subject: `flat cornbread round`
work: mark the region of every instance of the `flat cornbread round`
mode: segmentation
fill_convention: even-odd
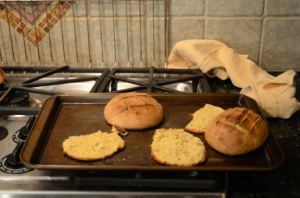
[[[203,143],[200,138],[198,138],[187,132],[182,129],[175,129],[173,128],[167,129],[161,128],[163,129],[156,129],[151,146],[151,156],[158,162],[162,164],[168,165],[181,166],[190,166],[195,165],[201,162],[205,161],[206,155],[205,147]]]
[[[87,135],[73,136],[68,137],[63,143],[62,146],[64,154],[74,159],[78,160],[89,161],[102,159],[108,157],[112,155],[120,149],[124,148],[125,144],[124,140],[116,133],[110,133],[99,131]]]
[[[225,110],[220,107],[209,104],[205,104],[205,106],[199,109],[193,113],[193,117],[192,121],[189,122],[185,128],[185,132],[186,131],[194,133],[203,133],[212,121],[215,118],[221,113],[225,111]]]

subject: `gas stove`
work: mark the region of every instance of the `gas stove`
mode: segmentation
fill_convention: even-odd
[[[66,66],[58,68],[48,68],[4,67],[6,77],[5,82],[0,89],[0,163],[0,196],[25,197],[83,196],[94,197],[101,195],[105,197],[187,197],[226,197],[227,173],[219,172],[189,171],[169,172],[116,171],[96,172],[61,172],[37,170],[24,166],[19,158],[19,154],[35,119],[44,101],[51,96],[56,94],[61,95],[84,94],[98,92],[127,92],[131,91],[152,92],[194,92],[198,93],[211,92],[205,77],[199,70],[174,70],[150,68],[143,68],[135,69],[131,68],[99,69],[71,68]]]

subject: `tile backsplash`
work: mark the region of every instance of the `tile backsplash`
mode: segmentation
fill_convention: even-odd
[[[35,66],[57,66],[66,65],[85,67],[104,67],[125,66],[132,67],[151,66],[164,67],[165,60],[173,46],[178,41],[188,39],[215,39],[223,42],[240,53],[249,55],[252,60],[265,69],[271,71],[283,71],[289,69],[300,71],[300,0],[190,0],[186,1],[180,0],[87,0],[65,1],[6,1],[0,0],[0,63],[8,65]]]

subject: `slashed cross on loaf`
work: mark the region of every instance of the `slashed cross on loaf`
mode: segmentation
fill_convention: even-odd
[[[228,109],[219,115],[210,125],[205,132],[205,138],[207,142],[211,147],[220,152],[224,154],[233,156],[238,155],[245,154],[254,150],[261,146],[264,143],[268,136],[268,128],[266,123],[260,115],[249,109],[242,107],[236,107]]]
[[[155,126],[160,123],[163,117],[163,111],[162,107],[153,97],[148,94],[144,93],[135,93],[123,93],[116,96],[109,101],[105,107],[104,111],[104,115],[107,122],[112,125],[120,127],[125,129],[138,130],[149,128]]]

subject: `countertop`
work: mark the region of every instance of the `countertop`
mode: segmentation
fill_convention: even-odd
[[[277,140],[285,155],[285,159],[282,165],[275,170],[259,172],[233,172],[229,173],[229,197],[236,198],[248,197],[255,198],[262,197],[273,198],[282,197],[286,198],[295,197],[300,197],[300,110],[291,116],[289,119],[267,118],[272,133]],[[226,80],[227,81],[211,80],[209,78],[209,82],[212,86],[213,91],[218,92],[227,92],[225,91],[234,92],[239,90],[233,86],[230,81]],[[295,78],[296,88],[296,97],[300,102],[300,72],[298,72]],[[271,74],[275,75],[278,73],[273,73]]]

